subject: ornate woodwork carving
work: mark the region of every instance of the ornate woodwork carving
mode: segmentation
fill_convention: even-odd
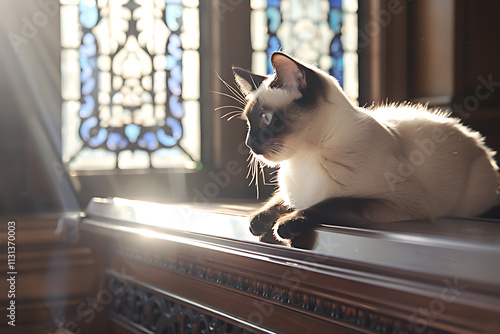
[[[222,320],[195,310],[163,296],[159,296],[133,285],[127,284],[113,276],[108,279],[108,286],[113,286],[113,300],[109,306],[110,315],[118,317],[122,321],[129,322],[155,333],[170,334],[184,333],[195,334],[199,333],[208,334],[224,333],[231,334],[244,334],[251,333],[244,329],[233,325]]]
[[[309,312],[328,319],[333,319],[353,325],[361,330],[369,330],[380,333],[418,333],[416,326],[407,320],[387,316],[365,308],[361,308],[332,298],[324,298],[318,295],[304,292],[300,289],[293,289],[229,272],[226,272],[183,259],[165,257],[157,253],[145,252],[137,249],[116,247],[111,250],[119,255],[123,256],[155,266],[171,270],[224,286],[224,287],[250,293],[258,297],[283,304]],[[150,303],[156,303],[152,295],[146,295],[138,288],[130,288],[128,303],[131,303],[126,310],[118,312],[130,319],[138,319],[137,315],[130,311],[134,309],[141,313],[147,300]],[[446,332],[430,328],[425,329],[436,334]],[[179,310],[171,309],[172,314],[179,314]],[[121,311],[124,306],[119,306],[114,308]],[[143,324],[147,319],[141,319],[138,323]],[[190,316],[190,319],[198,318]],[[137,307],[135,300],[139,303]]]

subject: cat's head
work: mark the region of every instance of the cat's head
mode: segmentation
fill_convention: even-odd
[[[246,144],[259,159],[267,164],[272,165],[291,158],[299,151],[305,149],[305,144],[315,140],[317,122],[319,113],[331,94],[332,89],[347,99],[334,79],[326,74],[281,52],[274,52],[271,57],[274,74],[267,76],[258,75],[239,68],[233,67],[235,79],[246,99],[246,105],[241,117],[248,122],[248,130]]]

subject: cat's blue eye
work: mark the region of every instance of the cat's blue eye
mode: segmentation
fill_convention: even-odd
[[[263,113],[262,116],[262,121],[267,127],[270,124],[272,119],[273,115],[272,113]]]

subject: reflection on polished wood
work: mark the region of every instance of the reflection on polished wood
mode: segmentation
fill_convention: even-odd
[[[387,333],[444,333],[497,332],[500,328],[500,223],[486,220],[445,219],[434,222],[421,222],[320,226],[290,247],[263,242],[249,232],[247,216],[256,206],[250,205],[209,205],[205,206],[167,205],[121,199],[96,199],[88,205],[83,217],[76,221],[66,220],[66,230],[75,234],[82,243],[92,248],[98,265],[100,288],[98,303],[107,307],[108,311],[100,313],[99,327],[107,332],[222,333],[265,332],[298,333],[376,332]]]

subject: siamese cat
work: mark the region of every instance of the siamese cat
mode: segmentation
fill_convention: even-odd
[[[278,188],[274,195],[263,207],[250,217],[250,229],[253,234],[261,236],[271,231],[279,241],[288,242],[310,228],[319,224],[351,221],[388,222],[414,220],[431,220],[444,216],[467,217],[479,215],[498,202],[498,168],[493,158],[495,152],[485,146],[483,137],[442,111],[432,111],[421,105],[395,104],[365,109],[352,104],[335,79],[320,70],[280,52],[275,52],[271,57],[274,75],[261,76],[233,66],[234,78],[245,98],[246,105],[240,116],[249,124],[246,144],[257,159],[265,165],[278,168]]]

